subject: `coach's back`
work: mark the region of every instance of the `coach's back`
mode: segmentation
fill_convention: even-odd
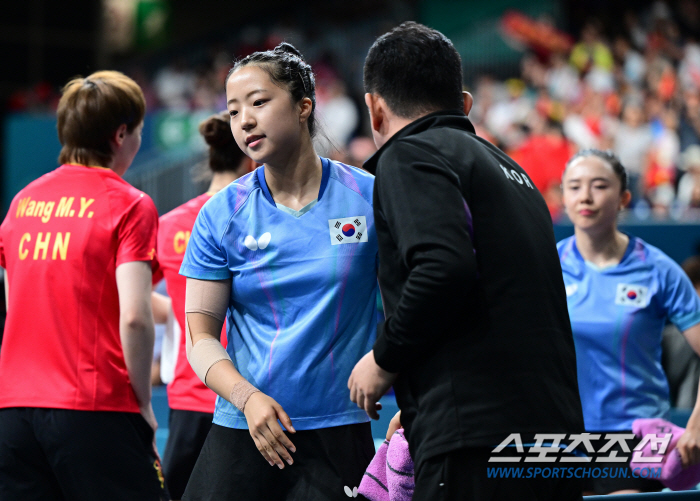
[[[468,118],[463,113],[442,111],[419,118],[398,132],[364,165],[377,176],[374,194],[375,220],[380,252],[379,278],[387,321],[373,351],[378,364],[386,370],[400,373],[395,388],[404,426],[417,464],[431,456],[466,447],[495,446],[511,433],[571,433],[584,431],[576,377],[576,362],[562,276],[550,217],[545,202],[524,171],[500,150],[476,136]]]

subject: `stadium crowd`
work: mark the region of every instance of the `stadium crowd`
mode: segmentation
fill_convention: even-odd
[[[629,172],[636,216],[696,221],[700,202],[700,6],[691,0],[681,0],[673,5],[660,0],[643,9],[628,10],[622,23],[605,25],[599,18],[589,18],[578,34],[559,32],[546,17],[531,22],[535,31],[560,33],[568,43],[558,44],[521,43],[524,52],[518,77],[502,80],[483,73],[468,84],[477,103],[470,115],[479,133],[509,153],[530,174],[545,198],[555,219],[562,216],[560,182],[565,160],[580,148],[613,149]],[[317,76],[318,108],[324,122],[328,140],[320,139],[317,148],[339,160],[360,165],[373,151],[361,98],[361,81],[351,68],[360,66],[365,51],[346,48],[342,58],[320,38],[313,38],[302,30],[276,27],[267,31],[242,30],[232,52],[216,44],[165,62],[150,72],[136,65],[125,69],[143,88],[149,110],[219,110],[225,108],[223,81],[233,57],[241,57],[256,50],[271,48],[289,36],[308,53]],[[13,111],[54,109],[59,91],[41,83],[33,88],[16,92],[8,104]],[[349,64],[355,56],[360,63]],[[513,38],[504,29],[504,38]]]

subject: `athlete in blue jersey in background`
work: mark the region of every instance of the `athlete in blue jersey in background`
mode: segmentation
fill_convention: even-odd
[[[357,496],[357,487],[375,451],[367,414],[350,402],[347,381],[356,362],[371,349],[376,335],[377,311],[377,244],[371,203],[374,178],[365,171],[316,156],[311,142],[314,129],[314,80],[311,69],[292,46],[284,43],[272,51],[255,53],[237,62],[227,79],[226,90],[233,135],[243,151],[262,166],[220,191],[201,209],[191,236],[180,273],[188,277],[186,314],[190,339],[189,360],[199,377],[219,395],[211,429],[184,495],[184,499],[331,500]],[[228,344],[226,353],[216,339],[226,313]],[[293,435],[293,442],[283,431],[278,421]]]
[[[566,211],[575,228],[575,235],[558,243],[576,349],[579,387],[587,432],[630,432],[634,420],[640,418],[667,418],[670,407],[668,382],[661,366],[661,349],[662,331],[667,321],[673,322],[684,334],[695,351],[700,354],[700,301],[689,279],[678,265],[661,251],[638,238],[622,233],[617,228],[616,215],[630,200],[625,169],[612,153],[585,149],[568,162],[563,178],[563,197]],[[600,494],[661,490],[663,486],[655,481],[631,478],[605,479],[589,479],[586,490]],[[696,405],[678,447],[686,465],[700,462],[700,408]]]

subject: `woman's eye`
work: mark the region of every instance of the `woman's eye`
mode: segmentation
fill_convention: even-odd
[[[231,117],[235,117],[236,116],[238,112],[235,110],[231,110],[230,109],[229,114]]]
[[[595,190],[596,189],[603,190],[608,188],[608,185],[602,184],[598,184],[600,185],[594,185]]]
[[[256,99],[253,103],[254,106],[259,106],[265,103],[268,100],[259,99],[257,101]]]

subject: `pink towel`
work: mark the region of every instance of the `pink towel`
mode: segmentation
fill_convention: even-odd
[[[645,435],[655,435],[660,438],[668,434],[673,434],[664,455],[652,452],[650,441],[642,448],[642,461],[636,461],[632,458],[631,467],[636,468],[656,468],[661,467],[661,474],[659,480],[670,489],[675,491],[693,489],[700,481],[700,464],[683,469],[681,456],[676,447],[678,441],[685,430],[663,419],[657,418],[653,419],[636,419],[633,423],[633,431],[636,436],[643,439]],[[662,456],[662,462],[643,462],[643,458]]]
[[[403,429],[399,429],[392,436],[390,441],[386,441],[381,445],[367,469],[359,487],[359,493],[371,501],[410,501],[413,495],[414,487],[414,465],[410,455],[408,444],[403,433]]]

